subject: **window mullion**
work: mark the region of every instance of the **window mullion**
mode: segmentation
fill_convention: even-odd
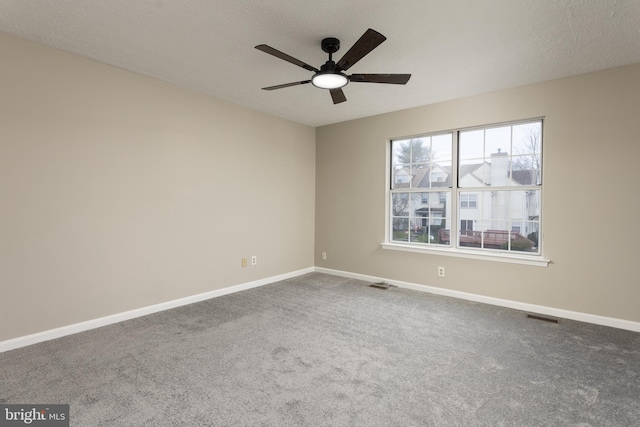
[[[459,136],[459,131],[455,131],[452,136],[452,172],[451,187],[450,191],[451,195],[451,206],[450,210],[451,214],[450,225],[450,245],[454,248],[458,248],[459,224],[459,187],[458,183],[459,173],[459,165],[458,152],[459,148],[458,144]]]

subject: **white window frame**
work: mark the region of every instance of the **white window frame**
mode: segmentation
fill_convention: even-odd
[[[382,249],[428,254],[511,263],[547,267],[550,261],[544,257],[543,247],[542,208],[540,212],[540,234],[538,238],[539,253],[534,254],[511,251],[492,250],[469,248],[459,246],[456,237],[459,233],[460,209],[459,192],[473,192],[473,188],[458,187],[458,170],[459,166],[458,145],[460,132],[471,130],[486,129],[497,127],[529,123],[537,121],[541,121],[542,136],[544,141],[544,117],[539,117],[524,120],[513,121],[469,128],[459,128],[444,132],[435,132],[414,136],[416,137],[436,135],[446,133],[452,133],[452,169],[451,173],[452,187],[440,191],[451,191],[451,241],[450,246],[392,241],[391,200],[393,192],[391,182],[390,166],[392,157],[391,146],[394,140],[410,139],[411,137],[390,138],[387,142],[387,153],[385,165],[386,184],[385,213],[385,240],[381,245]],[[542,205],[543,185],[535,187],[540,193],[540,205]],[[544,175],[544,153],[541,173]],[[422,190],[416,187],[413,192],[419,192]]]

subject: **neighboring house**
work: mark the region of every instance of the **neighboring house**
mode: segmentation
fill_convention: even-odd
[[[509,230],[524,237],[539,230],[538,222],[540,213],[539,193],[527,190],[517,191],[490,191],[492,187],[533,186],[540,178],[539,169],[516,169],[509,164],[510,158],[506,152],[491,153],[491,162],[486,162],[460,165],[460,175],[458,183],[461,190],[458,201],[461,241],[464,245],[464,236],[478,236],[480,232],[491,230]],[[433,164],[413,171],[414,177],[406,167],[394,171],[394,188],[409,188],[409,183],[413,182],[414,191],[405,205],[400,207],[409,217],[414,219],[409,226],[413,233],[425,233],[429,227],[432,237],[442,228],[448,238],[448,225],[446,219],[451,217],[451,203],[447,203],[451,186],[451,167]],[[431,189],[442,188],[444,192],[419,192],[420,188]]]

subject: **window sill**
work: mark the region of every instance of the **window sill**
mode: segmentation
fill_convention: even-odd
[[[538,256],[534,256],[518,255],[509,253],[499,252],[492,253],[450,248],[434,248],[398,243],[381,243],[382,249],[428,254],[473,259],[520,264],[542,267],[547,267],[550,261]]]

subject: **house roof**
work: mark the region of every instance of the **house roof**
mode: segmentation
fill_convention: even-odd
[[[426,167],[417,169],[413,180],[418,183],[418,188],[447,188],[451,187],[451,167],[447,166],[439,166],[435,167]],[[491,163],[487,162],[481,162],[483,163],[465,164],[461,165],[460,170],[460,177],[471,176],[478,180],[479,186],[482,186],[483,182],[487,185],[490,185],[490,174],[484,177],[477,176],[476,172],[482,167],[491,167]],[[535,185],[538,174],[536,170],[513,170],[511,177],[512,180],[521,185]],[[431,181],[434,172],[441,172],[445,174],[443,181]],[[509,171],[505,171],[508,177]]]
[[[537,181],[538,174],[536,170],[513,170],[512,173],[512,179],[518,183],[522,185],[535,185]]]

